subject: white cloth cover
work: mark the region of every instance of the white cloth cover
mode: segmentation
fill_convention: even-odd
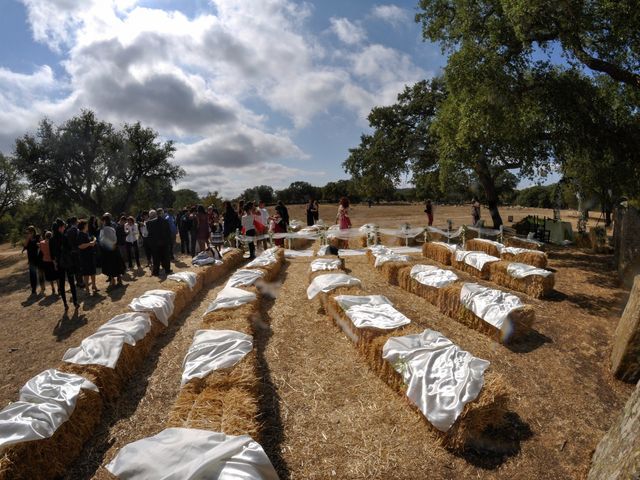
[[[278,476],[261,446],[248,436],[228,436],[222,433],[204,430],[181,428],[168,428],[156,435],[129,444],[122,448],[117,455],[106,467],[108,471],[122,480],[201,480],[205,479],[228,480],[278,480]]]
[[[184,272],[179,272],[171,274],[167,277],[167,279],[179,282],[183,282],[187,284],[192,291],[195,286],[197,281],[197,277],[195,273],[190,271],[182,271]]]
[[[426,226],[426,230],[432,233],[436,233],[440,235],[444,236],[448,238],[452,238],[457,237],[461,235],[463,231],[463,228],[461,227],[454,231],[445,231],[436,227],[430,226]]]
[[[61,372],[54,369],[49,369],[30,379],[21,389],[18,401],[10,404],[0,412],[0,448],[10,445],[28,441],[50,438],[64,422],[68,420],[75,408],[80,389],[99,391],[95,385],[79,375]]]
[[[447,431],[455,422],[467,403],[476,399],[484,384],[483,374],[490,364],[488,361],[477,358],[457,346],[439,332],[428,329],[419,334],[390,338],[383,347],[383,358],[392,364],[395,370],[402,375],[407,388],[406,395],[421,411],[433,426],[441,431]]]
[[[516,247],[504,247],[501,252],[502,253],[506,253],[515,255],[527,253],[532,254],[540,255],[544,255],[544,253],[537,250],[528,249]]]
[[[492,236],[496,237],[501,234],[501,230],[497,229],[491,229],[479,227],[467,226],[466,228],[469,230],[475,231],[476,232],[480,235],[488,236]]]
[[[81,345],[67,350],[63,357],[63,361],[70,363],[86,365],[101,365],[110,368],[115,368],[124,344],[135,346],[136,342],[144,338],[151,328],[151,321],[149,315],[143,312],[130,312],[115,317],[103,325],[93,334],[82,340]]]
[[[325,256],[330,254],[329,251],[330,246],[328,245],[324,245],[320,247],[319,248],[316,254],[318,256]]]
[[[362,232],[358,229],[354,228],[344,229],[340,229],[339,226],[335,225],[336,228],[329,228],[327,232],[327,238],[331,239],[336,238],[343,240],[348,240],[352,238],[360,238],[364,237],[367,233]]]
[[[257,300],[256,294],[239,288],[225,286],[218,294],[213,302],[212,301],[204,315],[216,310],[223,309],[237,308],[238,307],[251,302]]]
[[[328,258],[330,259],[317,259],[311,262],[310,266],[311,272],[323,271],[340,270],[342,266],[342,262],[338,259],[334,259]]]
[[[511,326],[509,319],[510,313],[515,310],[524,306],[523,302],[517,296],[498,290],[482,286],[476,283],[465,283],[461,290],[460,299],[462,304],[480,318],[505,333],[509,333]]]
[[[365,224],[360,227],[359,227],[358,231],[362,233],[367,233],[373,231],[377,228],[377,225],[373,224]]]
[[[183,361],[183,371],[181,385],[185,384],[193,378],[203,378],[213,371],[234,366],[248,353],[253,349],[252,336],[240,332],[229,330],[199,330],[195,332],[193,341]]]
[[[274,253],[269,253],[268,254],[266,250],[264,253],[258,256],[245,266],[247,267],[245,268],[260,267],[271,265],[277,263],[277,258]]]
[[[457,250],[455,253],[457,261],[462,261],[466,264],[480,271],[481,271],[485,264],[500,261],[500,259],[482,252],[469,251],[463,250]]]
[[[310,257],[314,255],[314,254],[313,250],[294,250],[286,249],[285,252],[285,258],[307,257]]]
[[[424,232],[424,228],[417,227],[415,228],[410,228],[388,229],[379,229],[380,233],[391,236],[394,236],[402,238],[412,238]]]
[[[421,247],[415,247],[402,246],[398,247],[391,247],[391,251],[394,253],[398,254],[419,253],[423,252],[422,251]]]
[[[224,247],[220,250],[220,254],[223,256],[227,253],[228,253],[233,250],[235,250],[231,247]]]
[[[376,255],[393,253],[391,249],[383,245],[378,244],[380,245],[373,245],[367,248],[372,252],[374,256]]]
[[[541,276],[546,277],[552,274],[553,272],[522,263],[512,262],[507,267],[507,272],[511,277],[518,278],[524,278],[531,275],[537,275]]]
[[[459,250],[459,246],[456,244],[449,244],[444,242],[436,241],[431,243],[435,244],[433,245],[438,245],[446,248],[453,253],[454,253]]]
[[[436,288],[442,288],[458,280],[458,276],[452,271],[438,268],[434,266],[420,264],[422,265],[414,265],[411,270],[410,275],[415,280],[424,285]]]
[[[210,256],[208,252],[204,251],[199,253],[194,257],[192,259],[192,264],[198,266],[203,266],[215,264],[220,264],[224,263],[220,260],[217,260]]]
[[[357,328],[374,328],[388,330],[397,328],[410,323],[410,319],[394,308],[391,302],[384,296],[379,295],[363,296],[339,295],[334,298],[346,314]]]
[[[130,309],[137,312],[149,311],[153,311],[157,319],[166,326],[168,326],[168,321],[174,310],[174,306],[175,292],[157,289],[148,291],[139,297],[133,299],[129,305]]]
[[[265,272],[260,270],[252,269],[240,269],[235,271],[228,281],[226,285],[228,287],[245,287],[253,285],[256,281],[264,276]]]
[[[339,249],[338,254],[339,257],[354,256],[366,255],[366,249]]]
[[[307,290],[308,299],[313,299],[318,293],[322,292],[327,293],[336,288],[350,286],[360,286],[361,284],[360,280],[344,273],[330,273],[328,274],[320,275],[314,278]]]
[[[383,254],[376,255],[376,259],[374,265],[377,268],[386,263],[391,261],[396,262],[407,262],[410,258],[406,255],[401,255],[393,253]]]

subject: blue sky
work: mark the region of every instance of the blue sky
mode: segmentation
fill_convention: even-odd
[[[157,130],[162,138],[175,140],[177,148],[174,161],[188,173],[178,186],[194,189],[202,194],[216,190],[229,198],[256,184],[269,184],[278,190],[299,179],[318,185],[347,176],[340,165],[367,127],[366,117],[373,106],[393,103],[404,86],[437,74],[446,62],[438,47],[422,41],[419,25],[414,22],[417,0],[383,2],[326,0],[311,2],[279,0],[0,0],[0,151],[10,154],[16,137],[34,131],[44,115],[59,124],[87,107],[115,125],[139,121]]]

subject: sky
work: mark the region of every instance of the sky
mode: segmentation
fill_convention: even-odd
[[[367,131],[367,116],[373,106],[392,104],[403,87],[438,74],[446,62],[438,46],[423,42],[419,25],[414,22],[417,0],[378,3],[364,0],[324,0],[310,1],[274,0],[0,0],[0,151],[11,155],[16,137],[35,132],[39,121],[45,116],[58,125],[87,108],[117,126],[138,121],[156,130],[162,139],[174,139],[177,149],[173,161],[187,171],[177,188],[192,188],[202,195],[212,190],[232,198],[251,186],[266,184],[278,189],[300,179],[318,185],[349,176],[341,169],[349,148],[358,146],[361,134]]]

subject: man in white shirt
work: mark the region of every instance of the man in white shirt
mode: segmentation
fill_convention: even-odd
[[[269,214],[266,208],[265,207],[265,202],[261,200],[259,202],[259,210],[261,214],[261,222],[268,230],[269,224]],[[262,247],[265,251],[268,247],[269,249],[268,243],[269,242],[265,239],[263,240],[262,241]]]

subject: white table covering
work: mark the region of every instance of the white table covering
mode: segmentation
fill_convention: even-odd
[[[106,467],[108,471],[122,480],[202,480],[206,479],[227,480],[278,480],[278,476],[261,446],[248,436],[231,436],[221,433],[204,430],[181,428],[168,428],[156,435],[129,444],[122,448],[117,455]]]
[[[391,302],[384,296],[379,295],[363,296],[339,295],[334,298],[346,314],[357,328],[374,328],[388,330],[394,329],[410,323],[410,319],[394,308]]]
[[[383,347],[383,358],[392,364],[395,370],[402,375],[407,388],[406,395],[421,411],[433,426],[441,431],[447,431],[455,422],[463,410],[466,404],[476,399],[485,383],[483,375],[490,362],[477,358],[462,350],[439,332],[428,329],[419,334],[390,338]]]
[[[79,375],[61,372],[54,369],[49,369],[30,379],[21,389],[18,401],[10,404],[0,412],[0,447],[35,440],[50,438],[64,422],[68,420],[75,409],[77,398],[81,389],[99,391],[95,385]]]
[[[215,370],[233,367],[253,349],[252,336],[240,332],[229,330],[199,330],[195,332],[193,341],[183,361],[183,371],[181,385],[185,384],[193,378],[203,378]]]

